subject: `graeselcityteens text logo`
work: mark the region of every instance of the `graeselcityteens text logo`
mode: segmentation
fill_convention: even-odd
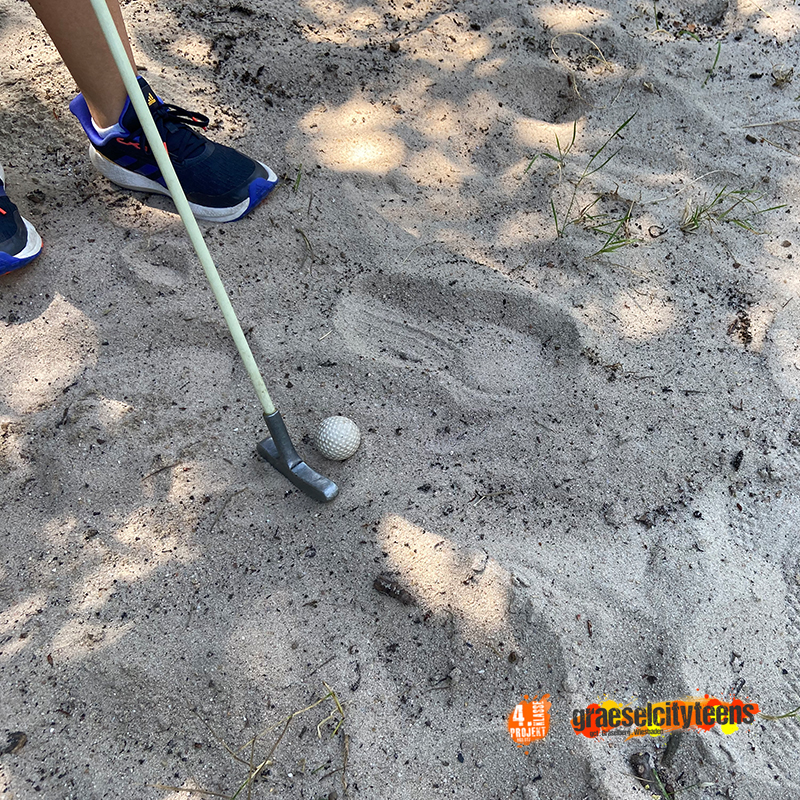
[[[683,730],[708,732],[717,725],[722,733],[731,735],[742,726],[750,726],[759,714],[763,720],[776,720],[800,715],[800,707],[780,716],[761,715],[759,704],[735,697],[725,700],[706,694],[673,700],[623,705],[610,699],[573,710],[570,723],[574,732],[587,738],[657,736]],[[507,719],[508,732],[514,743],[528,755],[530,746],[547,738],[551,727],[551,703],[549,694],[531,698],[527,695],[513,709]]]
[[[642,706],[622,705],[612,700],[591,704],[582,709],[573,710],[571,723],[575,733],[590,738],[609,736],[622,736],[631,737],[662,734],[680,730],[710,731],[716,724],[724,734],[731,734],[738,730],[740,725],[751,725],[759,711],[759,705],[736,698],[729,701],[722,700],[706,694],[701,698],[693,697],[647,704]]]

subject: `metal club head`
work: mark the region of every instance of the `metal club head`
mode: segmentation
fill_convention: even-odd
[[[257,453],[305,494],[318,502],[325,503],[332,501],[338,495],[338,487],[334,482],[315,471],[304,462],[296,452],[279,412],[265,414],[264,417],[271,435],[257,444]]]

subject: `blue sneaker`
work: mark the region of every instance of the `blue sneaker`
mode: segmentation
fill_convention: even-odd
[[[198,219],[216,222],[227,222],[239,219],[256,207],[277,184],[277,177],[269,167],[242,154],[231,148],[211,142],[190,126],[205,128],[209,122],[207,117],[162,102],[141,76],[138,80],[193,212]],[[89,153],[92,164],[109,180],[127,189],[170,195],[148,144],[134,109],[128,99],[116,126],[101,135],[96,128],[84,97],[80,94],[70,102],[70,109],[80,122],[90,141]]]
[[[32,224],[21,216],[16,206],[7,195],[5,190],[3,169],[0,165],[0,275],[7,273],[24,266],[34,259],[42,252],[42,240]]]

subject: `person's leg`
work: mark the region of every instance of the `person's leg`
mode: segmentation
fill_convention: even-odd
[[[95,14],[90,0],[28,0],[57,48],[80,90],[80,94],[70,102],[70,109],[80,122],[90,142],[89,152],[92,163],[105,177],[124,188],[170,195],[152,154]],[[279,181],[270,167],[231,148],[211,142],[194,129],[208,125],[208,119],[201,114],[187,111],[163,102],[140,76],[139,82],[193,211],[199,219],[220,222],[232,221],[246,215],[262,201]],[[135,71],[135,64],[117,0],[107,1]]]
[[[30,4],[44,26],[79,88],[91,112],[92,118],[103,129],[117,123],[127,100],[127,94],[89,0],[29,0]],[[118,1],[108,0],[108,5],[127,50],[132,66],[136,68]]]

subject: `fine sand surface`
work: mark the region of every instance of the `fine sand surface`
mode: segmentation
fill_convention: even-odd
[[[265,205],[241,223],[202,227],[265,378],[303,456],[342,487],[335,503],[316,505],[256,456],[255,443],[266,435],[260,409],[181,224],[168,199],[119,191],[92,171],[82,132],[67,108],[75,87],[26,2],[0,0],[2,161],[9,191],[46,240],[42,258],[0,286],[0,798],[180,800],[196,787],[230,798],[267,759],[243,798],[576,798],[664,797],[636,780],[630,757],[647,751],[679,799],[800,797],[798,719],[758,720],[732,734],[690,732],[677,737],[589,740],[570,729],[571,711],[606,698],[639,705],[700,694],[747,697],[773,716],[800,706],[800,473],[800,275],[800,131],[799,8],[785,0],[543,2],[286,0],[126,2],[123,7],[143,76],[168,101],[212,117],[211,136],[269,162],[284,179]],[[550,734],[524,754],[509,737],[505,720],[522,697],[547,694],[552,702]],[[326,462],[312,447],[314,426],[332,413],[353,417],[363,432],[361,448],[349,462]],[[396,596],[372,588],[383,575]]]

